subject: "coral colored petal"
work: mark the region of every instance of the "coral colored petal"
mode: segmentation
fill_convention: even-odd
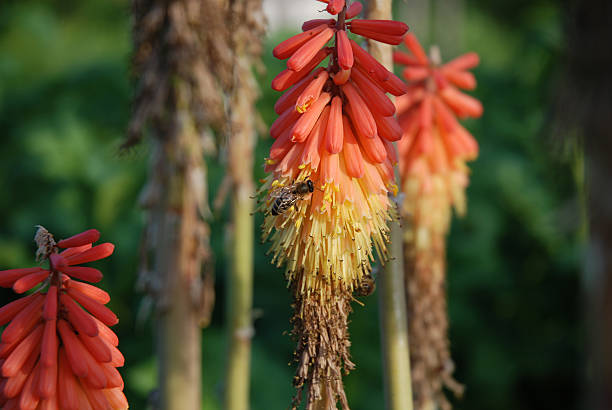
[[[111,353],[110,344],[107,344],[101,336],[91,337],[83,334],[79,334],[78,336],[82,343],[85,347],[98,362],[103,363],[111,362],[113,357]]]
[[[392,165],[394,165],[398,163],[398,158],[396,150],[392,143],[387,140],[383,139],[381,139],[385,148],[387,153],[387,157]]]
[[[429,61],[426,54],[416,37],[413,33],[408,33],[404,38],[404,42],[407,47],[412,53],[419,62],[424,65],[428,65]]]
[[[63,410],[79,410],[79,405],[77,389],[80,387],[69,365],[69,361],[67,357],[65,349],[62,347],[59,354],[59,361],[58,380],[62,381],[58,383],[59,407]]]
[[[310,62],[300,71],[294,71],[287,69],[284,70],[273,79],[271,85],[272,89],[278,91],[282,91],[294,84],[307,75],[331,53],[331,49],[326,47],[320,50]]]
[[[0,287],[12,287],[15,281],[27,275],[38,272],[45,271],[39,267],[32,268],[14,269],[0,271]]]
[[[73,265],[85,263],[94,261],[105,258],[109,256],[113,253],[114,249],[114,245],[111,243],[105,243],[95,246],[90,249],[79,254],[68,257],[66,261],[68,265]]]
[[[315,76],[310,84],[307,86],[296,100],[295,109],[298,113],[302,113],[306,112],[313,102],[318,99],[325,84],[329,77],[328,71],[322,71],[319,75]]]
[[[374,113],[373,115],[378,131],[378,135],[388,141],[394,142],[400,140],[402,137],[402,130],[397,121],[395,117],[390,116],[384,117]]]
[[[346,70],[351,68],[354,62],[354,58],[352,48],[349,39],[345,30],[340,30],[336,33],[337,45],[338,63],[342,69]]]
[[[321,73],[324,69],[323,67],[319,67],[313,71],[313,72],[296,83],[292,88],[287,91],[279,98],[275,104],[274,109],[276,113],[280,115],[284,113],[287,109],[295,107],[297,99],[304,90],[310,83],[314,77]]]
[[[325,150],[321,150],[321,179],[323,183],[328,184],[332,184],[339,185],[339,154],[330,154]]]
[[[453,87],[449,86],[440,91],[440,94],[443,99],[455,112],[459,117],[481,117],[483,110],[482,104],[475,98],[465,94]]]
[[[55,319],[53,320],[47,320],[44,325],[41,348],[41,355],[40,359],[44,367],[55,367],[57,364],[58,344],[57,327],[56,329],[57,323]]]
[[[362,66],[365,72],[370,76],[374,78],[379,81],[384,81],[388,79],[391,73],[388,70],[366,51],[357,44],[354,40],[349,40],[353,51],[354,58],[358,64]]]
[[[343,115],[343,130],[344,134],[343,155],[347,173],[352,177],[357,178],[361,178],[364,172],[363,163],[363,159],[360,148],[353,134],[351,126],[348,119]]]
[[[350,6],[347,7],[345,18],[349,19],[353,18],[359,14],[360,14],[363,9],[363,4],[358,1],[353,1]]]
[[[99,336],[107,342],[112,346],[117,347],[119,342],[118,338],[116,335],[110,328],[94,317],[94,319],[98,328],[99,334]]]
[[[285,40],[279,44],[273,49],[273,53],[274,57],[282,60],[288,58],[296,52],[302,45],[306,43],[328,27],[325,23],[320,25],[302,33],[296,35]]]
[[[320,155],[319,148],[325,136],[326,130],[326,125],[328,121],[330,113],[330,107],[328,104],[324,109],[313,129],[305,142],[300,161],[300,166],[309,165],[312,170],[317,170],[320,162]]]
[[[43,328],[42,324],[40,324],[24,339],[19,344],[11,353],[3,363],[1,369],[2,377],[9,378],[15,376],[27,360],[31,354],[37,355],[35,349],[39,344],[42,336]]]
[[[84,351],[85,349],[68,323],[63,320],[59,320],[57,325],[62,341],[63,346],[60,350],[60,368],[61,366],[61,352],[64,351],[69,362],[73,373],[79,377],[87,377],[88,373],[88,368],[87,363],[84,359]]]
[[[67,290],[68,295],[69,295],[86,309],[97,318],[107,325],[112,326],[118,323],[118,319],[116,315],[108,308],[101,303],[81,293],[76,291],[72,287]],[[95,336],[94,334],[89,336]]]
[[[57,246],[61,248],[67,248],[78,247],[96,242],[100,236],[100,232],[95,229],[90,229],[66,239],[62,240],[57,243]]]
[[[361,94],[372,113],[377,112],[384,117],[394,115],[396,110],[394,104],[386,95],[383,90],[360,70],[355,70],[352,74],[351,78],[360,91]]]
[[[339,85],[345,84],[349,79],[351,75],[351,69],[346,69],[348,70],[341,70],[334,74],[332,78],[334,83],[334,84]]]
[[[335,25],[336,21],[335,19],[313,19],[311,20],[305,21],[302,26],[302,31],[307,31],[320,26],[325,25],[331,27]]]
[[[40,404],[39,410],[57,410],[59,409],[58,404],[58,398],[57,394],[53,394],[50,398],[46,399],[43,399]]]
[[[128,408],[128,403],[126,397],[120,389],[108,389],[104,391],[108,400],[111,404],[111,405],[114,410],[123,410]]]
[[[84,388],[84,391],[93,409],[94,410],[113,410],[105,395],[103,390],[88,388]]]
[[[101,272],[97,269],[88,267],[82,267],[65,267],[60,271],[71,277],[82,280],[95,283],[100,281],[103,276]]]
[[[329,118],[326,125],[325,140],[326,145],[325,146],[328,152],[333,154],[338,153],[342,150],[343,140],[342,108],[342,101],[339,96],[335,96],[332,101]]]
[[[98,336],[98,330],[96,324],[91,315],[84,310],[73,300],[72,295],[62,294],[60,297],[61,306],[66,309],[69,321],[79,333],[83,333],[91,337]]]
[[[302,45],[291,57],[287,62],[287,68],[293,71],[297,72],[303,69],[325,45],[332,37],[335,30],[329,27],[327,27],[314,37]]]
[[[335,15],[336,15],[341,12],[345,5],[345,0],[329,0],[328,5],[326,9],[330,14]]]
[[[1,337],[2,342],[8,344],[16,342],[26,336],[34,326],[41,318],[41,312],[44,301],[44,296],[36,293],[36,296],[29,300],[29,304],[25,307],[15,316],[4,330]]]
[[[313,103],[308,111],[301,115],[295,124],[292,130],[292,141],[297,142],[301,142],[305,140],[310,133],[323,110],[329,101],[331,97],[329,93],[325,92],[320,94],[319,98]]]
[[[410,81],[420,81],[425,79],[430,76],[430,71],[428,67],[409,66],[405,68],[402,72],[403,77]]]
[[[462,89],[473,90],[476,86],[476,80],[473,74],[467,71],[447,70],[443,68],[441,71],[443,76],[451,83]]]
[[[376,136],[373,138],[361,138],[357,133],[357,139],[363,152],[368,160],[373,163],[380,163],[384,161],[387,157],[387,153],[384,145],[380,137]]]
[[[350,22],[351,26],[351,30],[356,29],[361,29],[380,33],[395,36],[402,36],[409,30],[408,26],[404,23],[399,21],[389,20],[361,19],[355,19]]]
[[[62,253],[58,254],[64,258],[68,258],[68,257],[85,251],[92,248],[92,244],[88,244],[81,246],[77,247],[69,248],[61,252]]]
[[[58,290],[57,286],[53,285],[49,287],[49,288],[45,296],[45,300],[43,308],[43,318],[46,320],[57,319],[57,310]]]
[[[300,113],[296,111],[293,107],[290,107],[285,110],[275,121],[270,128],[270,135],[275,139],[279,137],[286,129],[291,128],[300,117]]]
[[[49,274],[47,271],[42,271],[40,272],[32,273],[23,277],[16,281],[13,285],[13,289],[16,293],[20,294],[25,292],[31,289],[39,284],[47,278],[48,278]]]
[[[292,131],[292,127],[285,130],[281,136],[275,140],[271,147],[270,152],[270,158],[275,161],[282,159],[292,147],[295,144],[291,141]]]
[[[0,326],[4,325],[10,321],[29,304],[34,297],[36,297],[36,294],[32,294],[16,300],[0,308]]]
[[[3,379],[4,387],[0,392],[0,397],[11,398],[17,397],[22,390],[23,386],[36,363],[38,358],[37,352],[35,350],[34,354],[30,354],[26,361],[15,376],[8,379]]]
[[[421,64],[416,58],[405,53],[400,51],[394,51],[393,56],[394,63],[406,65],[421,65]]]
[[[350,82],[342,86],[342,90],[348,100],[350,107],[349,112],[351,115],[352,122],[356,129],[357,133],[369,138],[373,138],[377,132],[376,124],[369,109],[358,92]]]
[[[479,63],[479,57],[477,53],[473,52],[469,52],[458,57],[450,61],[442,66],[442,70],[467,70],[476,67]]]
[[[68,287],[103,304],[107,304],[110,300],[110,295],[103,290],[95,286],[90,285],[86,283],[76,281],[72,281]]]
[[[40,373],[40,364],[37,364],[32,371],[29,376],[24,386],[20,396],[19,405],[20,410],[35,410],[37,407],[40,400],[38,393],[38,384]]]
[[[58,365],[58,358],[57,360],[58,351],[55,352],[56,357],[52,366],[46,366],[41,362],[39,382],[38,385],[38,393],[42,399],[49,399],[56,395],[57,387]]]
[[[356,28],[353,26],[351,26],[351,32],[358,35],[377,41],[393,45],[399,45],[402,41],[404,35],[392,35],[364,29],[362,28]]]

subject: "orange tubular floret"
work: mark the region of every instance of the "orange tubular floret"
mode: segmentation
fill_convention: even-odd
[[[84,390],[86,395],[94,410],[112,410],[111,406],[106,397],[103,390],[97,389],[92,389],[86,388]]]
[[[393,56],[394,63],[396,63],[406,65],[422,65],[416,58],[405,53],[400,51],[394,51]]]
[[[39,346],[43,330],[43,325],[39,324],[27,337],[22,340],[6,359],[2,365],[1,370],[2,377],[9,378],[15,376],[25,363],[29,357],[33,354],[37,356],[38,354],[35,350]]]
[[[396,36],[378,32],[376,31],[372,31],[360,28],[358,29],[351,26],[351,32],[358,35],[369,38],[373,40],[393,45],[399,45],[402,41],[404,35],[396,35]]]
[[[330,100],[330,94],[326,92],[321,94],[317,100],[313,103],[308,111],[301,115],[295,124],[292,130],[292,141],[297,142],[301,142],[305,140],[312,130],[316,122],[324,108]]]
[[[90,229],[66,239],[62,240],[57,243],[57,246],[61,248],[69,248],[82,246],[88,244],[95,242],[99,239],[100,235],[99,231],[95,229]]]
[[[350,69],[354,62],[354,58],[353,53],[349,39],[345,30],[339,30],[336,34],[337,43],[338,63],[341,68],[345,70]]]
[[[343,115],[343,128],[344,138],[343,153],[346,170],[351,177],[360,178],[364,175],[363,158],[359,146],[353,134],[349,120]]]
[[[428,67],[413,67],[409,66],[402,71],[402,75],[408,80],[413,81],[421,81],[430,76],[430,71]]]
[[[20,294],[31,289],[36,286],[48,277],[49,273],[45,271],[38,272],[32,273],[23,277],[16,281],[13,285],[13,289],[16,293]]]
[[[330,14],[335,15],[336,15],[341,12],[345,5],[345,0],[329,0],[328,5],[326,9]]]
[[[311,104],[318,99],[325,83],[329,77],[328,71],[322,71],[319,75],[315,76],[308,86],[307,86],[296,100],[295,109],[298,113],[302,113],[306,112]]]
[[[369,109],[353,85],[349,82],[342,86],[342,90],[348,99],[349,105],[349,112],[351,114],[352,121],[355,126],[358,135],[360,134],[365,137],[370,138],[375,138],[377,131],[376,124]]]
[[[51,366],[45,366],[43,362],[41,362],[41,368],[39,381],[38,386],[38,391],[42,399],[48,399],[56,395],[57,387],[58,359],[57,360],[58,352],[56,349],[55,354],[55,359]]]
[[[7,327],[3,331],[1,338],[2,343],[9,344],[17,342],[25,336],[41,318],[41,309],[44,302],[44,296],[38,293],[34,298],[31,299],[29,304],[22,309],[11,321]]]
[[[53,285],[49,287],[46,295],[43,310],[43,319],[48,320],[56,319],[57,315],[57,298],[58,290],[57,286]]]
[[[112,358],[111,350],[104,340],[100,336],[92,337],[83,334],[79,334],[78,336],[82,343],[91,354],[95,358],[97,362],[104,363],[111,362]]]
[[[389,20],[361,19],[355,19],[350,22],[352,32],[355,29],[361,29],[365,30],[393,36],[403,36],[409,29],[405,23],[399,21]]]
[[[387,152],[387,156],[392,166],[396,165],[398,163],[398,159],[397,152],[393,144],[387,140],[383,139],[381,139],[385,148]],[[392,176],[387,179],[393,179],[393,174]]]
[[[112,326],[118,323],[118,318],[110,309],[97,301],[81,293],[76,291],[72,288],[68,288],[67,293],[71,297],[86,309],[94,316],[108,326]],[[96,332],[93,334],[85,333],[91,336],[95,336],[98,334],[96,326]]]
[[[320,155],[319,148],[326,132],[326,125],[328,121],[330,113],[330,107],[328,104],[324,109],[318,120],[306,141],[300,159],[300,166],[309,164],[311,169],[317,170],[320,162]]]
[[[316,36],[326,28],[327,28],[327,24],[322,24],[317,26],[302,33],[293,36],[285,40],[279,44],[273,49],[273,53],[274,57],[282,60],[288,58],[293,54],[304,44]]]
[[[95,283],[100,281],[103,276],[101,272],[98,269],[86,267],[82,267],[68,267],[61,269],[61,273],[62,272],[71,277]]]
[[[291,136],[292,128],[288,128],[282,135],[275,140],[271,147],[270,152],[270,159],[274,161],[282,159],[285,155],[292,147]]]
[[[107,326],[97,319],[95,317],[94,319],[98,328],[99,334],[102,339],[103,339],[111,345],[115,347],[118,346],[118,338],[114,332]]]
[[[449,86],[440,91],[440,95],[443,99],[455,112],[459,117],[481,117],[483,110],[482,105],[479,100],[475,99],[475,98],[460,92],[456,88]]]
[[[58,344],[56,328],[57,323],[55,319],[51,320],[48,320],[45,322],[42,339],[41,350],[41,361],[45,367],[50,367],[55,365],[57,360],[57,354]]]
[[[60,357],[61,355],[61,350],[64,350],[73,374],[79,377],[87,377],[88,373],[88,367],[86,362],[84,359],[84,355],[83,351],[85,349],[68,323],[63,320],[59,320],[57,327],[61,337],[63,346],[60,351]]]
[[[113,409],[118,409],[120,410],[127,409],[128,403],[123,392],[119,389],[108,389],[104,391],[106,397],[111,405]]]
[[[80,388],[74,374],[71,370],[66,354],[66,349],[62,347],[59,354],[58,378],[62,382],[58,384],[59,404],[61,409],[70,410],[77,410],[79,404],[76,389]]]
[[[380,137],[376,136],[373,138],[363,138],[357,134],[357,139],[359,142],[363,152],[370,162],[375,163],[382,163],[387,157],[387,153],[384,145]]]
[[[273,123],[270,128],[270,134],[273,138],[277,138],[288,129],[290,129],[300,117],[300,113],[296,112],[294,108],[289,108],[281,114]]]
[[[476,80],[473,74],[469,72],[465,71],[460,71],[449,69],[442,68],[441,72],[444,77],[450,82],[463,89],[472,90],[476,87]]]
[[[12,287],[15,281],[27,275],[34,273],[43,271],[43,269],[39,267],[33,267],[35,268],[12,269],[8,270],[0,271],[0,287]]]
[[[68,257],[85,251],[92,248],[92,244],[88,244],[77,247],[69,248],[63,251],[58,255],[64,258],[68,258]]]
[[[33,294],[16,300],[0,308],[0,326],[4,325],[10,321],[19,313],[30,303],[33,298],[37,296],[36,294]]]
[[[274,78],[271,85],[272,89],[279,91],[283,91],[307,75],[331,53],[331,49],[327,48],[322,48],[302,70],[298,71],[293,71],[289,69],[285,69]]]
[[[467,70],[476,67],[479,63],[479,57],[477,53],[473,52],[469,52],[458,57],[443,65],[441,68],[451,70],[459,70],[457,71]]]
[[[325,147],[329,153],[333,154],[338,153],[342,150],[343,142],[342,103],[340,96],[335,96],[332,100],[330,113],[325,134]]]
[[[76,255],[71,256],[65,259],[68,265],[73,265],[85,263],[94,261],[105,258],[109,256],[113,253],[115,246],[111,243],[103,243],[81,253]]]
[[[396,110],[392,101],[391,101],[377,84],[372,82],[369,77],[368,77],[359,70],[355,70],[351,77],[365,99],[368,106],[371,109],[372,113],[376,112],[385,117],[394,115]]]
[[[329,27],[325,27],[321,32],[301,46],[290,58],[287,63],[287,68],[296,72],[302,70],[316,55],[332,37],[335,30]]]
[[[40,404],[39,410],[57,410],[59,409],[58,404],[58,396],[57,394],[53,394],[50,398],[46,399],[43,399]]]
[[[402,130],[399,125],[397,121],[394,117],[384,117],[373,113],[373,117],[375,121],[378,131],[378,135],[388,141],[399,141],[402,137]]]
[[[287,91],[279,98],[275,104],[274,108],[275,112],[279,115],[283,114],[286,110],[290,108],[294,108],[296,103],[297,99],[304,90],[311,82],[314,77],[321,73],[324,69],[323,67],[319,67],[307,76],[303,78],[294,85],[291,89]]]
[[[110,300],[110,295],[103,290],[95,286],[89,285],[89,284],[76,281],[72,281],[68,287],[72,289],[95,300],[100,303],[107,304]]]
[[[79,306],[76,303],[71,297],[63,293],[60,297],[60,303],[66,310],[68,314],[68,320],[77,331],[92,337],[97,336],[98,332],[97,327],[91,315],[85,311]]]
[[[339,154],[331,154],[325,150],[322,150],[321,157],[321,179],[323,183],[328,184],[333,184],[337,186],[339,183]]]
[[[355,1],[348,7],[347,7],[345,19],[350,19],[356,16],[362,12],[363,6],[360,2],[356,1]]]
[[[368,75],[373,76],[376,80],[380,81],[384,81],[388,79],[391,73],[381,64],[375,59],[366,51],[362,48],[353,40],[349,40],[353,51],[354,58],[358,64],[360,64]]]
[[[332,76],[334,84],[339,85],[345,84],[347,82],[351,75],[352,69],[349,69],[345,70],[341,70],[337,73]]]
[[[21,391],[23,386],[26,381],[28,376],[31,372],[35,365],[38,359],[37,354],[30,354],[26,361],[16,375],[6,380],[5,381],[3,392],[3,396],[6,398],[16,398]],[[4,410],[7,407],[3,407]]]
[[[19,402],[19,406],[20,410],[35,410],[37,407],[40,400],[38,393],[38,383],[40,372],[40,366],[41,365],[37,364],[29,375],[20,395]]]
[[[302,26],[302,31],[307,31],[320,26],[325,25],[331,27],[335,25],[336,21],[335,19],[313,19],[311,20],[305,21]]]
[[[429,63],[428,57],[418,41],[416,37],[413,33],[408,33],[404,38],[404,43],[407,47],[412,53],[420,64],[424,65],[428,65]]]

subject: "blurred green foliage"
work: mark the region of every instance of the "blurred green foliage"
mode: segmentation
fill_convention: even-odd
[[[549,137],[551,104],[555,95],[563,50],[561,5],[551,1],[493,2],[473,1],[466,4],[464,45],[481,54],[482,64],[474,71],[480,83],[474,95],[484,102],[484,118],[467,123],[481,144],[481,156],[473,165],[467,218],[454,221],[449,241],[449,301],[452,351],[457,365],[456,377],[468,386],[464,399],[456,402],[457,410],[579,409],[584,346],[579,277],[580,252],[578,207],[570,164],[563,160]],[[2,132],[0,171],[0,269],[34,266],[34,225],[42,224],[61,238],[94,226],[102,232],[102,240],[117,244],[114,256],[98,264],[106,275],[101,285],[112,294],[111,307],[122,319],[116,329],[127,361],[123,372],[128,398],[133,409],[146,409],[146,397],[155,386],[155,364],[150,321],[136,321],[143,297],[134,290],[138,266],[138,245],[143,219],[137,198],[146,176],[147,144],[119,156],[118,149],[130,112],[130,44],[129,3],[123,0],[79,2],[4,2],[0,8],[0,128]],[[256,335],[253,347],[252,409],[285,409],[293,392],[291,358],[293,343],[285,333],[289,329],[290,301],[281,270],[272,267],[265,253],[268,245],[256,243],[255,280]],[[364,308],[355,304],[351,328],[356,369],[345,381],[353,410],[381,409],[383,400],[376,297],[372,297]],[[220,409],[226,339],[224,332],[226,247],[225,228],[228,216],[225,210],[211,221],[217,280],[217,301],[212,326],[203,331],[204,410]],[[268,41],[264,58],[266,72],[261,74],[262,97],[257,106],[268,125],[274,120],[273,104],[278,95],[268,85],[283,64],[271,58],[270,48],[282,37],[277,33]],[[209,181],[212,199],[225,172],[217,160],[209,160]],[[257,147],[257,163],[261,163],[272,141],[263,135]],[[10,290],[0,290],[1,304],[15,298]],[[263,177],[263,167],[255,167],[256,178]]]

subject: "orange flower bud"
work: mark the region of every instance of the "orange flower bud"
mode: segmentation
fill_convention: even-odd
[[[323,87],[325,83],[329,77],[327,71],[322,71],[320,74],[316,75],[307,87],[303,91],[297,99],[296,101],[295,110],[299,113],[303,113],[307,111],[309,107],[314,101],[318,99],[321,93]]]
[[[346,31],[340,30],[336,32],[337,41],[338,59],[338,63],[343,70],[350,69],[353,65],[354,60],[353,53]]]
[[[279,44],[273,49],[273,53],[274,57],[282,60],[291,57],[299,48],[310,40],[317,36],[317,35],[328,27],[325,23],[317,26],[302,33],[296,35],[284,41]]]
[[[332,37],[335,30],[329,27],[325,27],[321,32],[314,37],[303,44],[289,59],[287,63],[288,70],[289,69],[296,72],[302,70],[316,55]]]

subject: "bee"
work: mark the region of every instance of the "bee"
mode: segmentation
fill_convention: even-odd
[[[272,197],[275,198],[273,204],[272,204],[270,213],[274,216],[280,215],[290,208],[299,200],[308,194],[314,192],[314,183],[309,179],[304,181],[298,182],[291,185],[279,188],[272,192]]]
[[[376,286],[375,280],[373,276],[369,274],[363,275],[363,277],[358,287],[355,291],[360,296],[365,296],[363,297],[369,296],[375,292]]]

